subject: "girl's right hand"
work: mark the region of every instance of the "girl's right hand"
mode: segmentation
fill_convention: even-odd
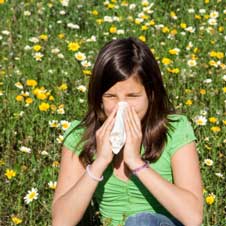
[[[106,166],[112,161],[114,154],[113,155],[111,144],[109,139],[110,135],[111,132],[114,125],[116,113],[117,111],[117,106],[116,106],[100,128],[96,131],[96,142],[97,158],[95,159],[98,159],[102,161],[106,164]]]

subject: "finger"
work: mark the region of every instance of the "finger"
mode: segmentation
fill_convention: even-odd
[[[101,130],[105,131],[106,129],[112,121],[114,118],[116,114],[117,108],[119,107],[116,106],[108,117],[103,124]]]

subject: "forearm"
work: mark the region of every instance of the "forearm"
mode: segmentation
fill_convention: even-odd
[[[148,168],[137,173],[139,179],[144,185],[161,204],[175,217],[182,222],[185,226],[197,226],[201,224],[202,218],[202,204],[198,198],[193,194],[191,192],[181,188],[169,182],[163,178],[156,172],[152,168]]]
[[[55,201],[52,208],[52,226],[73,226],[77,224],[82,218],[91,200],[97,186],[98,182],[93,179],[85,172],[76,184],[74,184],[70,190],[62,196]],[[97,177],[101,177],[106,167],[98,161],[94,161],[90,168],[91,172]]]

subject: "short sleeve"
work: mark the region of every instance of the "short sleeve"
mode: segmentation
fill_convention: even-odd
[[[180,115],[174,115],[171,119],[174,121],[170,122],[171,126],[168,135],[167,144],[170,155],[171,156],[179,149],[183,146],[191,142],[196,140],[196,135],[195,137],[194,131],[190,122],[187,118],[186,116]]]
[[[74,120],[76,121],[71,122],[70,126],[65,132],[63,136],[64,138],[63,145],[70,150],[78,155],[81,153],[82,149],[81,143],[80,145],[78,145],[80,141],[83,131],[81,128],[76,128],[80,122],[81,121]]]

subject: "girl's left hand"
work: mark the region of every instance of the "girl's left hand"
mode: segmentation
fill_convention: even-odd
[[[133,107],[128,106],[126,109],[125,113],[124,122],[126,134],[126,141],[123,152],[123,158],[125,162],[130,169],[134,169],[135,168],[142,162],[140,153],[142,140],[142,134],[141,123],[139,118]]]

